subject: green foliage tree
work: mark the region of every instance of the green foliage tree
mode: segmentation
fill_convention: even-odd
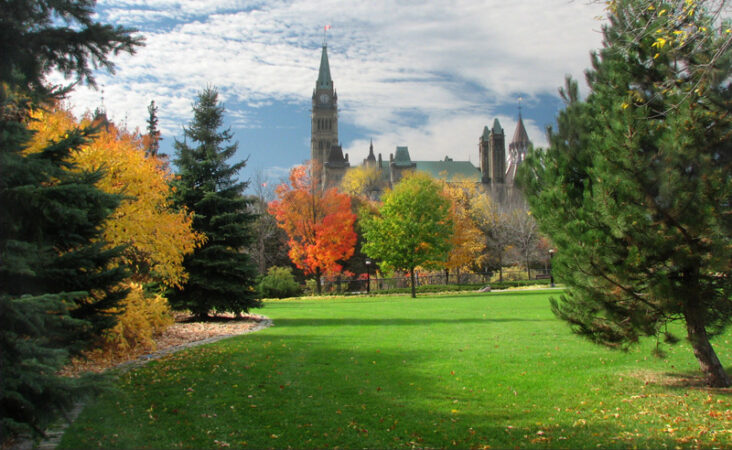
[[[550,149],[531,153],[520,171],[520,181],[542,230],[549,236],[558,249],[553,262],[554,273],[570,288],[568,293],[552,303],[553,312],[570,323],[574,331],[604,345],[626,348],[643,336],[663,336],[672,343],[678,340],[667,331],[667,324],[680,319],[685,323],[687,338],[710,386],[730,386],[730,381],[709,340],[723,331],[732,319],[732,213],[732,138],[730,52],[719,54],[719,47],[728,43],[729,23],[714,24],[703,8],[687,11],[688,2],[624,0],[613,2],[601,52],[592,55],[592,69],[586,73],[591,92],[585,101],[579,100],[576,82],[569,80],[561,93],[567,104],[558,118],[557,131],[550,131]],[[653,30],[677,27],[663,36],[692,31],[686,42],[670,45]]]
[[[184,128],[184,142],[175,141],[176,156],[175,163],[179,170],[178,178],[174,183],[175,191],[174,198],[177,205],[186,207],[194,213],[193,228],[207,236],[206,242],[193,253],[184,259],[184,265],[189,275],[189,279],[182,289],[173,290],[169,297],[170,304],[176,309],[188,309],[201,318],[206,318],[210,310],[240,313],[261,305],[254,289],[256,269],[249,255],[242,250],[252,242],[252,224],[255,219],[249,208],[251,202],[242,195],[248,183],[236,180],[237,172],[246,165],[246,160],[231,165],[227,162],[236,152],[238,144],[228,144],[232,137],[229,130],[220,130],[223,123],[224,107],[218,103],[218,91],[214,88],[206,88],[198,96],[193,108],[194,116],[189,127]]]
[[[415,173],[407,176],[382,197],[383,202],[376,215],[362,217],[362,227],[364,234],[363,252],[371,258],[380,260],[396,269],[408,271],[410,275],[412,298],[416,297],[414,273],[416,267],[428,263],[444,263],[448,258],[453,227],[450,210],[451,202],[443,193],[441,185],[424,173]]]
[[[93,129],[76,129],[32,155],[24,151],[31,134],[28,128],[31,109],[50,104],[55,96],[69,88],[59,90],[45,85],[44,78],[53,68],[93,85],[94,79],[90,67],[114,68],[108,53],[131,52],[142,40],[130,30],[98,23],[93,20],[93,1],[6,1],[0,17],[0,124],[0,293],[0,436],[6,437],[29,428],[41,436],[46,425],[91,386],[89,377],[63,378],[56,374],[67,361],[115,323],[115,317],[109,312],[126,293],[115,288],[125,275],[125,268],[113,265],[112,260],[120,254],[120,249],[104,249],[105,243],[101,239],[102,223],[117,206],[119,198],[95,188],[102,172],[77,170],[69,160],[70,154],[88,141]]]

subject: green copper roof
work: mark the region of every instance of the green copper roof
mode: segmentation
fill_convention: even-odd
[[[331,77],[328,58],[327,53],[327,45],[323,45],[318,79],[316,85],[317,88],[332,88],[333,84]]]
[[[492,131],[495,134],[503,134],[503,128],[502,128],[498,119],[497,117],[494,121]]]
[[[409,154],[408,147],[404,146],[398,146],[396,149],[396,154],[394,158],[394,162],[399,163],[411,163],[411,159]]]
[[[487,141],[489,139],[490,135],[490,131],[488,127],[486,126],[484,126],[484,128],[483,133],[481,137],[483,141]]]
[[[426,172],[435,178],[444,180],[448,182],[463,181],[480,182],[481,178],[481,171],[469,161],[442,161],[416,161],[416,170],[422,171]]]

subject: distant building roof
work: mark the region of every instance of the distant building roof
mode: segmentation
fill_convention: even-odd
[[[336,167],[346,167],[350,165],[347,158],[343,155],[342,147],[339,145],[333,145],[329,152],[327,161],[325,166]]]
[[[498,119],[499,118],[495,118],[494,121],[492,129],[492,132],[495,134],[503,134],[503,128],[502,128]]]
[[[394,164],[397,166],[412,166],[413,164],[409,154],[408,147],[404,146],[397,146],[396,150],[396,154],[392,162]]]
[[[417,170],[426,172],[435,178],[442,179],[448,182],[464,181],[477,182],[481,182],[481,170],[468,161],[454,161],[450,159],[441,161],[415,161]]]
[[[489,139],[490,135],[490,131],[488,127],[486,126],[484,126],[483,135],[482,133],[481,140],[486,141]]]
[[[375,163],[376,162],[376,158],[373,149],[373,141],[371,141],[369,149],[369,153],[366,159],[366,161]]]
[[[319,74],[316,84],[316,88],[332,88],[333,84],[331,77],[328,58],[327,51],[327,45],[324,44],[322,48],[321,61],[320,63]]]
[[[514,144],[523,143],[521,144],[526,144],[530,143],[528,135],[524,126],[522,118],[519,113],[519,118],[517,126],[511,143]]]

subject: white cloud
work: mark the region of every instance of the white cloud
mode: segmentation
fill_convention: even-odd
[[[210,84],[218,87],[237,128],[261,126],[261,119],[234,109],[239,105],[255,107],[279,101],[308,104],[319,66],[323,24],[330,23],[329,58],[341,108],[340,120],[371,131],[381,152],[405,143],[416,160],[443,156],[449,147],[456,147],[451,156],[477,151],[477,138],[484,125],[492,123],[498,104],[514,102],[519,92],[532,97],[544,93],[554,94],[568,72],[579,78],[588,63],[588,50],[600,46],[599,23],[594,17],[603,13],[601,4],[566,0],[467,0],[423,2],[382,0],[360,1],[324,0],[260,1],[220,0],[102,0],[101,19],[142,29],[147,44],[136,55],[117,57],[118,73],[114,76],[100,75],[99,83],[104,85],[104,104],[114,119],[126,119],[129,127],[145,128],[146,107],[153,98],[160,107],[160,123],[164,135],[180,135],[180,127],[191,118],[191,105],[198,90]],[[71,97],[77,113],[100,105],[100,94],[81,87]],[[544,131],[526,122],[531,138],[542,143]],[[512,135],[514,118],[499,117],[508,133]],[[415,125],[412,119],[416,116],[422,119]],[[349,149],[364,143],[353,142]]]

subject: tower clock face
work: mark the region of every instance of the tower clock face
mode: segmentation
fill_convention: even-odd
[[[326,94],[322,94],[319,96],[319,100],[321,104],[325,104],[328,103],[329,99],[329,96]]]

